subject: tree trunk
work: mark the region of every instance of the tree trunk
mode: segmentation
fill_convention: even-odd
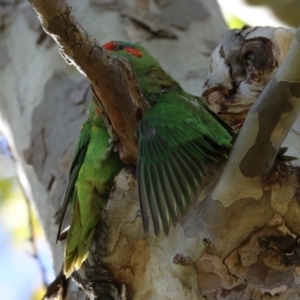
[[[170,235],[155,237],[153,232],[143,233],[136,188],[135,168],[127,168],[119,174],[103,215],[103,221],[99,227],[88,259],[83,268],[74,274],[74,278],[86,291],[91,299],[200,299],[260,299],[277,294],[287,300],[299,293],[297,268],[299,263],[297,238],[298,232],[298,205],[296,189],[298,189],[298,169],[281,166],[280,173],[276,178],[262,184],[262,178],[275,157],[285,133],[274,131],[279,138],[271,154],[270,146],[264,155],[272,157],[259,170],[259,175],[247,172],[253,162],[253,152],[240,148],[244,138],[248,145],[255,144],[255,134],[248,141],[244,130],[237,141],[236,160],[231,157],[214,191],[221,169],[219,165],[212,165],[194,203],[179,224],[171,230]],[[86,112],[91,96],[89,82],[72,66],[68,66],[60,56],[55,43],[42,31],[34,12],[28,3],[22,1],[6,7],[6,13],[2,16],[0,48],[1,52],[0,69],[1,95],[0,110],[2,122],[1,127],[12,148],[21,182],[27,195],[36,206],[52,250],[56,272],[61,269],[63,258],[63,245],[56,245],[57,222],[55,216],[61,206],[75,143],[82,123],[86,118]],[[226,26],[215,1],[202,2],[195,0],[184,1],[174,0],[165,6],[159,3],[171,1],[157,1],[149,3],[152,10],[148,9],[148,1],[123,1],[121,6],[117,1],[96,1],[85,2],[77,1],[72,2],[74,14],[83,27],[102,44],[110,40],[121,40],[140,41],[161,63],[164,68],[190,92],[200,95],[209,64],[209,54],[221,40],[226,31]],[[84,294],[73,288],[67,299],[84,299]],[[293,97],[292,106],[296,107],[297,87],[287,89]],[[234,180],[241,178],[237,192],[234,188]],[[290,118],[291,107],[287,107],[285,111]],[[242,176],[239,167],[243,159]],[[251,153],[243,161],[244,153]]]

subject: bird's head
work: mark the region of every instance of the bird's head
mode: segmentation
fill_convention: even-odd
[[[168,86],[174,85],[178,85],[162,68],[157,60],[146,51],[142,46],[128,42],[120,41],[112,41],[103,45],[103,48],[110,52],[112,56],[125,58],[129,63],[136,76],[141,90],[144,96],[148,102],[152,105],[152,101],[156,101],[158,94]]]
[[[112,55],[126,58],[132,64],[139,63],[146,58],[150,56],[148,52],[141,46],[127,42],[123,41],[112,41],[103,45],[102,47],[110,52],[111,52]]]
[[[113,56],[125,58],[129,63],[138,78],[146,76],[150,69],[154,66],[159,66],[159,64],[142,46],[128,42],[122,41],[112,41],[103,45],[103,48],[110,52]]]
[[[152,92],[153,85],[155,84],[156,78],[156,70],[161,69],[160,65],[142,46],[128,42],[122,41],[112,41],[103,45],[103,48],[110,52],[111,55],[117,57],[122,57],[126,59],[130,65],[136,76],[140,87],[143,94],[145,98],[149,99],[148,95]]]

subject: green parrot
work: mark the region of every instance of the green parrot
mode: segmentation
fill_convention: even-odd
[[[95,229],[101,218],[101,213],[107,201],[114,178],[123,167],[119,154],[114,152],[112,146],[109,142],[110,137],[100,110],[92,103],[89,110],[89,117],[82,127],[70,171],[68,184],[64,200],[61,217],[58,228],[57,241],[63,241],[65,235],[62,231],[62,227],[67,208],[69,204],[71,205],[72,217],[70,228],[66,230],[67,234],[65,250],[64,269],[64,274],[68,278],[75,269],[79,269],[88,256],[89,250],[94,237]]]
[[[138,192],[144,229],[146,233],[149,228],[148,210],[150,209],[155,235],[159,234],[161,221],[165,234],[169,233],[170,222],[174,224],[178,221],[178,216],[184,214],[185,209],[191,200],[191,196],[197,192],[197,186],[201,183],[201,179],[205,172],[205,165],[211,161],[217,161],[222,157],[226,157],[232,145],[233,130],[207,107],[201,98],[194,96],[183,90],[181,86],[165,72],[157,61],[141,46],[126,42],[112,41],[102,46],[113,56],[125,58],[129,63],[136,76],[141,91],[150,108],[144,115],[139,123],[137,131],[139,136],[137,170]]]

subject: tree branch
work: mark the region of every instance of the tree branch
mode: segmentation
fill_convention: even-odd
[[[135,133],[138,122],[147,108],[147,105],[138,88],[136,79],[129,66],[124,60],[112,58],[105,50],[101,48],[95,39],[91,38],[77,21],[71,12],[71,7],[63,0],[44,1],[34,0],[28,0],[36,11],[43,27],[46,32],[51,35],[58,45],[62,55],[68,63],[76,66],[78,70],[86,75],[89,80],[98,99],[100,99],[101,103],[97,103],[108,117],[108,123],[110,123],[118,139],[117,142],[121,158],[125,164],[135,164],[137,157],[137,140]]]

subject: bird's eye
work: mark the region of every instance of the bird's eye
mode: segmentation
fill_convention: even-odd
[[[121,44],[118,46],[118,50],[124,50],[125,49],[125,45]]]

